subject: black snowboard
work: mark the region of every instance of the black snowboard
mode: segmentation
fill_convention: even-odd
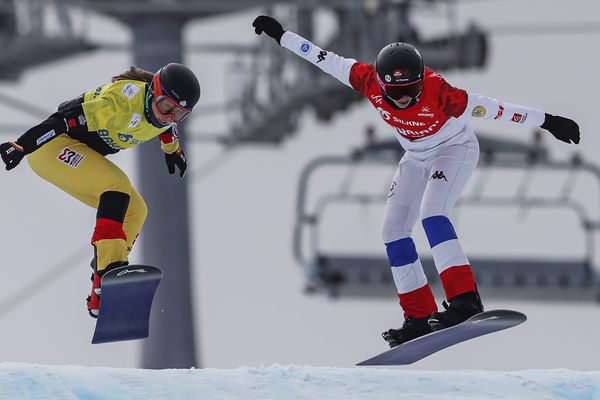
[[[402,344],[374,357],[358,363],[359,366],[391,365],[404,365],[411,364],[443,349],[461,342],[480,336],[513,327],[526,321],[526,316],[522,313],[510,310],[493,310],[480,313],[468,319],[461,324],[425,335]]]
[[[149,328],[149,316],[154,295],[162,277],[162,271],[157,267],[141,265],[129,265],[108,271],[103,275],[100,307],[92,344],[148,338]]]

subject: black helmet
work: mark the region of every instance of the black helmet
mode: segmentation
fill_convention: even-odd
[[[422,57],[419,51],[413,46],[409,44],[400,42],[396,42],[385,46],[379,53],[376,60],[376,75],[377,81],[384,95],[392,100],[397,100],[405,95],[409,96],[415,99],[420,95],[423,85],[422,81],[424,72],[424,65]]]
[[[155,74],[152,82],[154,97],[157,102],[160,101],[161,96],[166,97],[181,108],[191,112],[193,108],[199,100],[201,91],[198,80],[192,71],[184,65],[176,63],[169,63],[163,67]]]

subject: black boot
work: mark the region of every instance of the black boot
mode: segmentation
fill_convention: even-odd
[[[428,317],[416,318],[409,316],[404,322],[400,329],[390,329],[382,333],[383,340],[386,340],[391,348],[395,347],[403,343],[432,332],[432,331],[428,323]]]
[[[468,292],[457,296],[449,300],[449,306],[444,300],[443,305],[446,311],[438,312],[434,312],[429,318],[428,322],[434,332],[435,331],[450,327],[459,324],[472,316],[481,312],[484,310],[480,297],[477,292]]]

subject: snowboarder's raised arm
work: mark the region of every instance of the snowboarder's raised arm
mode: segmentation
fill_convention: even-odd
[[[477,94],[468,92],[468,102],[464,113],[469,113],[472,117],[476,118],[500,120],[533,126],[538,126],[552,133],[557,139],[567,143],[573,143],[578,144],[580,140],[580,133],[578,124],[574,121],[568,118],[549,114],[537,109],[504,102],[500,100]]]
[[[276,40],[278,44],[286,48],[315,65],[325,72],[331,75],[346,85],[352,88],[350,81],[350,70],[357,60],[345,58],[329,51],[324,50],[297,34],[289,31],[284,31],[282,26],[278,21],[271,17],[267,16],[259,16],[254,20],[253,25],[257,34],[264,32],[269,36]]]

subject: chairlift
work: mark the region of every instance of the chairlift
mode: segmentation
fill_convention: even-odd
[[[535,133],[535,143],[531,144],[479,135],[481,155],[478,168],[480,181],[476,180],[472,195],[462,197],[454,210],[477,206],[522,210],[526,212],[544,209],[568,211],[577,218],[585,238],[584,255],[565,260],[533,255],[526,258],[501,256],[469,257],[481,292],[486,297],[495,296],[528,299],[586,300],[600,301],[600,282],[598,270],[594,267],[595,235],[600,228],[600,206],[595,220],[580,201],[572,195],[574,178],[577,174],[588,173],[600,183],[600,168],[576,156],[566,162],[551,159],[546,148],[541,145],[539,133]],[[306,292],[310,294],[319,293],[338,298],[394,296],[395,290],[388,260],[382,247],[381,256],[357,253],[356,249],[329,251],[323,248],[321,241],[322,222],[326,211],[342,205],[385,204],[386,197],[380,193],[352,193],[342,187],[315,196],[314,206],[309,206],[308,195],[316,173],[335,166],[349,169],[358,169],[377,164],[393,169],[404,153],[397,140],[384,141],[372,141],[344,156],[324,156],[314,159],[305,166],[299,178],[296,207],[296,221],[293,234],[294,256],[306,273]],[[490,179],[484,176],[491,171],[508,169],[523,171],[522,178],[516,193],[501,197],[487,195],[484,190]],[[565,171],[567,176],[556,197],[546,198],[526,193],[533,177],[542,171]],[[429,281],[435,291],[441,291],[441,284],[432,258],[422,257],[421,261]]]

